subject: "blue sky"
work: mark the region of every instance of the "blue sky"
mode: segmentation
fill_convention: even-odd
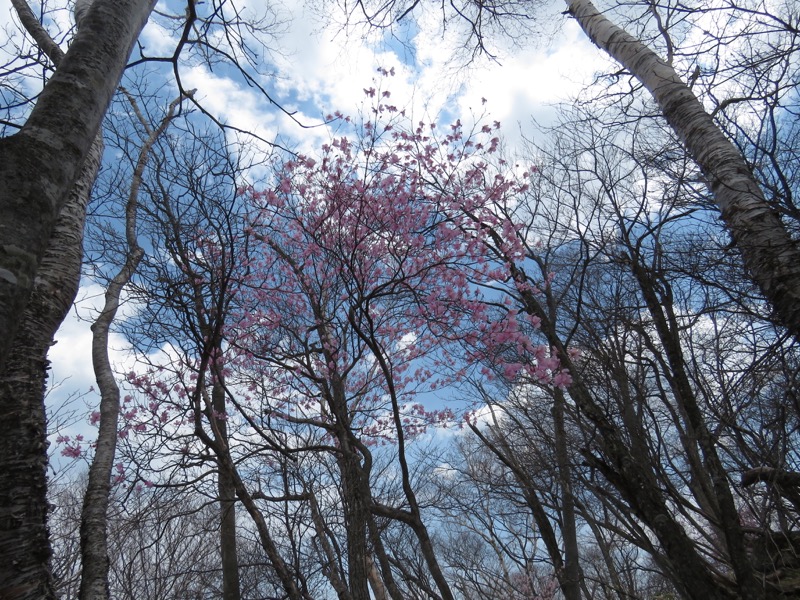
[[[450,122],[460,118],[467,126],[478,116],[501,122],[507,145],[513,148],[525,132],[532,134],[531,118],[547,123],[551,105],[573,98],[607,63],[574,23],[551,9],[546,32],[514,47],[497,42],[498,61],[480,60],[465,69],[453,57],[457,31],[442,32],[434,14],[422,14],[419,25],[403,27],[394,33],[407,36],[402,42],[389,36],[355,29],[345,31],[336,15],[326,23],[300,0],[290,0],[274,6],[278,18],[283,22],[268,45],[276,51],[260,56],[261,84],[286,110],[297,111],[296,119],[313,128],[302,128],[226,67],[210,71],[206,66],[185,64],[180,67],[185,88],[197,88],[196,97],[218,120],[311,154],[331,137],[331,127],[322,124],[323,116],[338,110],[347,115],[357,115],[365,100],[363,89],[376,86],[391,90],[393,103],[406,110],[416,120]],[[84,408],[87,416],[99,398],[90,391],[94,383],[90,357],[90,323],[102,301],[102,288],[86,280],[74,309],[62,327],[50,355],[52,363],[52,381],[61,383],[49,398],[51,405],[58,405],[72,394],[85,394],[74,405],[78,421],[58,434],[93,436],[93,430],[79,414]],[[170,54],[175,43],[174,35],[152,22],[145,29],[140,40],[150,54]],[[123,337],[112,336],[112,358],[119,372],[127,372],[134,362]],[[54,20],[48,24],[52,31],[69,29],[69,13],[63,10],[51,13]],[[0,0],[0,27],[9,23],[11,10],[10,0]],[[153,69],[148,78],[164,78],[166,92],[174,98],[174,88],[168,75]],[[396,75],[387,81],[379,82],[378,67],[395,70]],[[160,2],[158,10],[180,9],[182,2]]]

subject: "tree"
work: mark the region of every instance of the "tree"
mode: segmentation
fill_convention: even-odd
[[[222,586],[218,554],[210,550],[216,546],[217,524],[214,506],[199,498],[188,497],[180,490],[142,485],[129,488],[115,484],[109,503],[108,520],[109,553],[111,558],[108,580],[111,597],[132,600],[138,599],[155,600],[172,597],[213,599],[221,596]],[[55,506],[50,520],[55,555],[65,560],[54,565],[54,573],[56,597],[65,600],[78,598],[80,577],[79,548],[80,506],[86,485],[83,478],[53,486],[50,498]],[[251,597],[270,596],[269,591],[256,596],[258,584],[251,586]],[[267,590],[267,582],[260,582],[261,590]]]
[[[800,262],[800,249],[779,215],[769,203],[741,153],[722,132],[686,83],[678,75],[673,67],[637,39],[613,24],[587,0],[569,0],[567,4],[569,13],[575,18],[592,41],[631,72],[653,96],[664,116],[702,171],[733,240],[740,251],[748,271],[773,306],[782,323],[796,336],[800,336]]]
[[[42,403],[46,350],[75,293],[79,272],[84,217],[88,194],[102,154],[102,145],[97,139],[100,124],[137,38],[156,2],[79,2],[75,13],[81,27],[65,57],[23,0],[13,0],[18,17],[39,50],[13,58],[2,74],[12,82],[40,66],[46,83],[29,115],[25,113],[31,102],[22,88],[12,91],[12,102],[2,108],[10,117],[2,122],[4,131],[18,127],[18,132],[0,140],[3,189],[0,201],[0,327],[5,334],[0,345],[0,371],[3,375],[3,400],[9,416],[4,437],[7,443],[0,451],[8,497],[2,506],[7,507],[9,535],[4,537],[3,555],[15,557],[2,563],[14,572],[1,579],[14,589],[40,588],[49,596],[47,566],[49,554],[45,522],[45,427]],[[252,38],[241,35],[244,26],[252,33],[264,34],[272,24],[242,22],[238,13],[228,18],[215,4],[209,16],[198,14],[192,1],[183,15],[161,17],[183,29],[172,57],[137,57],[137,62],[150,61],[170,63],[180,87],[179,57],[201,47],[203,60],[214,61],[222,54],[243,76],[252,78],[236,53],[231,55],[203,36],[213,37],[217,27],[227,30],[226,41],[235,50],[247,50]],[[193,24],[203,23],[201,36],[190,36]],[[50,78],[51,65],[41,59],[43,52],[58,69]],[[70,188],[75,204],[65,204]],[[35,285],[35,295],[26,299]],[[82,164],[84,172],[76,183]],[[50,257],[41,258],[46,248]]]
[[[646,14],[654,17],[659,33],[664,36],[667,53],[666,61],[636,37],[614,24],[588,0],[565,0],[567,11],[580,25],[591,41],[617,62],[650,92],[660,111],[702,172],[733,241],[739,250],[750,275],[771,303],[780,322],[796,336],[800,334],[800,274],[798,270],[800,251],[790,230],[769,202],[741,152],[725,135],[688,85],[678,74],[672,63],[676,50],[670,33],[661,20],[658,3],[645,3]],[[521,4],[515,0],[499,0],[495,2],[470,1],[458,6],[445,7],[441,12],[442,27],[455,26],[465,37],[464,45],[474,49],[473,56],[483,54],[494,57],[487,45],[493,35],[512,36],[536,18],[536,7]],[[773,56],[788,57],[796,50],[796,42],[790,41],[789,45],[774,45],[769,37],[784,31],[793,41],[797,38],[791,15],[777,16],[759,3],[743,5],[726,2],[708,10],[730,12],[733,18],[763,17],[766,25],[760,28],[762,43]],[[401,2],[371,3],[361,1],[345,8],[350,19],[364,21],[372,26],[388,28],[424,8],[421,2]],[[777,86],[785,92],[791,87],[788,67]],[[753,58],[751,65],[759,67],[773,57]],[[667,2],[667,11],[693,12],[679,5],[674,8]],[[744,101],[742,97],[725,103]],[[675,19],[681,26],[684,20]]]
[[[5,367],[0,370],[0,398],[9,431],[0,450],[5,465],[1,480],[4,531],[1,553],[15,559],[3,562],[0,578],[9,588],[1,592],[4,597],[50,596],[49,551],[46,520],[46,437],[43,399],[47,367],[46,356],[54,335],[70,307],[78,289],[83,246],[83,225],[92,185],[99,169],[103,150],[102,139],[95,137],[85,162],[57,219],[32,290],[30,301],[23,312],[17,336],[9,336],[13,350]],[[23,25],[39,47],[45,50],[53,64],[60,65],[64,55],[32,14],[26,3],[15,0],[15,7]]]
[[[158,345],[170,360],[158,364],[159,370],[143,375],[129,374],[128,384],[138,388],[141,404],[132,404],[133,396],[125,397],[122,433],[133,443],[122,452],[138,470],[148,471],[148,463],[155,463],[150,478],[161,485],[181,486],[215,477],[216,492],[201,487],[203,494],[211,494],[219,503],[220,543],[222,563],[222,596],[238,597],[240,588],[237,549],[236,501],[240,502],[254,523],[260,544],[279,584],[293,598],[309,598],[304,574],[295,572],[294,560],[285,559],[285,549],[269,527],[269,514],[256,503],[260,499],[239,465],[241,458],[232,446],[240,426],[228,420],[229,389],[223,331],[231,316],[229,307],[238,290],[239,279],[249,262],[241,200],[236,196],[237,182],[243,170],[220,135],[198,133],[189,121],[183,121],[185,137],[160,140],[157,145],[155,165],[142,184],[147,199],[141,203],[141,224],[154,251],[145,258],[134,282],[134,295],[147,302],[131,336],[144,355]],[[194,457],[194,468],[188,469],[184,463]]]
[[[0,368],[3,368],[33,285],[35,276],[50,239],[53,228],[92,145],[135,42],[154,5],[153,0],[125,0],[121,2],[96,0],[86,15],[79,32],[55,73],[46,86],[22,128],[13,135],[0,139],[0,188],[0,210],[3,216],[0,233],[0,329],[7,333],[0,344]]]
[[[431,423],[452,421],[452,412],[427,412],[414,395],[458,381],[474,359],[462,347],[492,346],[499,339],[530,349],[512,311],[493,314],[474,286],[503,276],[485,256],[470,220],[451,208],[451,196],[427,184],[412,164],[445,178],[457,173],[470,157],[458,155],[442,166],[434,163],[424,130],[408,130],[393,106],[381,103],[377,108],[392,124],[364,123],[354,141],[337,137],[315,160],[301,155],[279,163],[264,192],[249,186],[213,183],[222,170],[211,168],[203,153],[166,140],[163,147],[183,157],[174,168],[187,170],[188,182],[164,166],[154,172],[145,220],[151,222],[153,251],[143,264],[138,288],[145,300],[141,314],[127,323],[146,349],[161,348],[148,373],[129,375],[139,397],[125,407],[132,465],[141,470],[150,460],[142,453],[148,448],[175,448],[177,456],[153,455],[154,469],[190,477],[196,473],[176,466],[190,460],[212,461],[233,479],[237,497],[254,523],[264,551],[289,597],[308,597],[319,573],[340,598],[368,598],[371,590],[395,599],[404,597],[403,590],[422,587],[441,597],[454,597],[424,514],[428,509],[407,450]],[[486,197],[510,199],[511,186],[477,169],[468,188],[453,188],[453,194],[475,194],[474,211]],[[393,527],[418,559],[417,570],[408,571],[400,557],[406,554],[386,532]],[[490,127],[484,133],[486,154],[497,151]],[[454,126],[451,143],[460,144],[460,126]],[[483,335],[476,335],[471,319],[479,322]],[[397,484],[384,483],[389,473]],[[542,380],[550,378],[539,364]]]
[[[153,145],[166,131],[182,100],[182,96],[172,102],[160,124],[152,129],[143,116],[134,98],[128,95],[133,111],[140,119],[140,124],[146,135],[142,143],[133,173],[125,207],[125,234],[127,247],[124,263],[109,284],[105,296],[105,303],[92,328],[93,337],[92,354],[93,366],[100,394],[98,437],[89,471],[81,518],[81,558],[82,566],[80,600],[102,599],[109,597],[108,582],[109,560],[107,546],[106,521],[117,438],[120,407],[120,391],[109,358],[109,332],[116,315],[124,288],[131,280],[144,254],[137,238],[137,218],[140,188]]]
[[[725,382],[778,377],[778,389],[791,389],[791,367],[773,362],[780,355],[793,364],[796,347],[771,326],[756,293],[748,284],[709,209],[699,208],[703,192],[689,162],[660,161],[656,157],[671,156],[676,143],[657,128],[640,127],[635,136],[627,133],[623,122],[607,125],[580,110],[558,127],[559,137],[552,147],[537,147],[528,200],[506,208],[505,217],[526,224],[517,231],[528,257],[512,259],[504,250],[492,250],[495,256],[517,263],[512,294],[541,322],[540,335],[545,336],[572,377],[563,403],[558,390],[539,386],[528,377],[506,377],[508,387],[488,395],[491,405],[504,416],[497,427],[483,435],[511,471],[520,473],[520,487],[542,497],[559,483],[555,474],[540,482],[528,475],[540,464],[557,464],[547,440],[557,428],[539,405],[546,398],[564,407],[570,429],[581,437],[567,437],[576,506],[581,519],[600,533],[625,531],[628,542],[646,551],[682,595],[769,597],[790,593],[793,577],[781,577],[779,563],[753,559],[754,539],[793,539],[793,525],[777,532],[763,520],[759,534],[742,515],[753,510],[752,501],[737,482],[743,456],[771,461],[760,451],[764,413],[752,412],[752,420],[743,420],[738,411],[749,403]],[[772,396],[750,388],[758,406],[772,406]],[[793,448],[792,433],[781,439]]]

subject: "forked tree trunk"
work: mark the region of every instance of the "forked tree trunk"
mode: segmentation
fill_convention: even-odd
[[[671,127],[703,172],[733,241],[742,254],[747,270],[771,304],[778,318],[796,338],[800,339],[800,249],[791,237],[776,211],[770,206],[741,154],[716,125],[689,87],[677,74],[673,68],[646,46],[602,15],[589,0],[565,0],[570,14],[575,18],[592,42],[631,72],[651,93]]]
[[[341,476],[342,501],[344,513],[345,534],[347,543],[347,571],[349,594],[352,600],[370,600],[367,561],[368,551],[367,538],[371,499],[371,491],[369,485],[369,464],[361,465],[361,456],[354,443],[342,381],[337,378],[332,383],[333,397],[329,399],[330,410],[336,417],[336,434],[341,454],[337,458]]]
[[[339,569],[339,562],[329,538],[329,533],[320,510],[319,504],[313,491],[307,491],[311,520],[314,526],[317,537],[317,542],[321,551],[321,570],[330,583],[336,593],[339,600],[352,600],[349,590],[342,577],[342,574]]]
[[[634,257],[630,264],[630,268],[639,285],[644,300],[661,344],[661,349],[671,369],[669,383],[676,404],[685,418],[684,427],[702,455],[702,465],[694,465],[697,480],[707,477],[707,493],[713,495],[713,515],[710,519],[721,530],[727,547],[729,560],[743,598],[757,598],[763,596],[765,588],[769,588],[769,582],[759,583],[748,552],[744,531],[738,517],[738,508],[729,484],[725,469],[716,447],[716,440],[706,424],[701,405],[695,395],[681,347],[680,330],[673,310],[671,290],[659,297],[657,289],[669,289],[669,281],[658,282],[653,274],[640,263],[641,257],[635,254],[632,244],[628,243]]]
[[[580,600],[579,578],[576,576],[570,581],[566,560],[566,548],[563,553],[551,519],[540,499],[540,492],[522,464],[517,459],[517,455],[510,446],[504,434],[498,431],[492,440],[473,424],[469,422],[468,426],[485,447],[489,449],[511,472],[520,487],[523,496],[533,518],[544,546],[554,570],[565,600]],[[565,549],[569,541],[565,531],[567,524],[567,518],[565,514],[562,518],[562,529]],[[577,551],[571,559],[577,571]]]

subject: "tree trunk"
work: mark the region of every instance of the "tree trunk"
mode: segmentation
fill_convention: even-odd
[[[0,443],[0,583],[0,599],[54,598],[49,561],[51,554],[47,523],[46,469],[47,465],[46,418],[44,404],[44,394],[48,363],[46,357],[56,332],[72,305],[79,286],[83,249],[83,235],[86,210],[92,187],[100,167],[103,150],[102,138],[96,137],[81,171],[57,220],[14,342],[8,362],[0,377],[0,411],[8,428]],[[12,0],[21,23],[54,65],[59,66],[64,54],[47,33],[24,0]]]
[[[540,491],[530,477],[525,469],[517,460],[517,456],[510,446],[504,434],[499,429],[494,429],[492,439],[472,423],[467,423],[471,430],[481,442],[488,449],[509,469],[516,480],[533,518],[560,585],[565,600],[580,600],[577,578],[570,582],[567,578],[567,571],[557,535],[551,521],[551,517],[547,512],[539,497]]]
[[[307,492],[309,500],[309,506],[312,522],[314,526],[321,551],[321,570],[328,580],[336,593],[339,600],[352,600],[347,586],[342,578],[338,567],[339,563],[329,539],[329,534],[322,516],[316,496],[313,491]]]
[[[378,570],[371,556],[367,556],[367,560],[368,578],[375,600],[391,600]]]
[[[6,600],[54,598],[50,578],[50,548],[47,525],[46,469],[47,465],[44,393],[48,363],[46,356],[54,335],[71,307],[78,290],[83,249],[83,230],[87,205],[93,183],[100,166],[103,148],[101,140],[97,140],[58,220],[37,276],[35,285],[12,347],[12,351],[0,378],[0,412],[3,416],[4,435],[0,436],[0,598]]]
[[[227,448],[215,447],[213,441],[206,437],[202,440],[210,447],[214,448],[220,470],[226,470],[233,483],[237,497],[253,520],[262,546],[285,591],[283,598],[290,600],[314,600],[309,594],[298,586],[297,578],[291,569],[283,559],[276,544],[270,535],[267,521],[241,479],[231,458]]]
[[[365,498],[362,492],[363,485],[359,485],[363,476],[361,465],[357,455],[351,448],[345,449],[345,444],[341,446],[344,454],[340,461],[345,518],[349,591],[353,600],[370,600],[368,580],[367,558],[368,554],[367,539],[368,516],[370,511],[369,498]]]
[[[80,593],[80,600],[103,600],[109,597],[108,580],[109,562],[107,550],[107,511],[111,486],[110,479],[116,449],[120,403],[120,392],[108,353],[108,341],[111,325],[115,319],[123,289],[130,281],[144,255],[144,251],[138,244],[136,230],[139,191],[152,146],[168,127],[183,96],[170,103],[166,116],[154,131],[147,123],[133,98],[128,96],[135,113],[148,136],[141,147],[133,175],[125,209],[125,231],[127,247],[126,262],[109,284],[105,296],[105,305],[93,325],[92,362],[101,397],[100,404],[100,420],[95,455],[89,470],[87,486],[81,518],[81,535],[82,571]]]
[[[570,14],[575,18],[592,42],[625,67],[648,89],[660,107],[669,124],[703,172],[731,236],[742,255],[750,275],[770,302],[778,318],[796,338],[800,339],[800,249],[792,239],[777,212],[770,207],[741,154],[716,125],[686,83],[682,81],[673,68],[643,44],[603,16],[589,0],[566,0]]]
[[[439,564],[433,544],[422,518],[418,502],[411,483],[411,477],[405,450],[405,437],[399,403],[392,371],[380,345],[372,335],[374,325],[367,311],[361,316],[367,324],[366,328],[357,322],[356,314],[351,310],[349,320],[359,338],[368,346],[379,365],[383,374],[392,407],[392,416],[396,433],[397,457],[401,474],[401,484],[408,507],[408,512],[403,520],[410,526],[418,541],[420,550],[431,575],[443,600],[454,600],[454,596],[447,580]]]
[[[569,459],[564,418],[566,400],[560,388],[553,389],[554,403],[552,411],[554,426],[554,442],[559,484],[561,491],[561,528],[564,550],[564,573],[559,578],[562,591],[566,600],[580,600],[581,596],[580,587],[581,577],[575,508],[575,501],[572,491],[573,477]]]
[[[222,600],[240,600],[240,589],[238,559],[236,535],[236,513],[235,509],[236,495],[233,479],[226,469],[218,468],[218,490],[220,506],[220,548],[222,568],[223,590]],[[226,412],[224,387],[220,381],[216,380],[212,388],[212,404],[216,426],[213,430],[216,442],[221,445],[228,446],[228,436],[227,423],[224,417]]]
[[[106,600],[109,596],[108,580],[109,562],[107,547],[107,511],[111,486],[111,474],[116,448],[120,402],[120,392],[108,354],[108,341],[110,328],[119,306],[121,292],[131,277],[144,253],[137,245],[134,238],[125,264],[106,290],[104,308],[93,325],[92,360],[96,379],[101,396],[100,405],[100,421],[94,457],[90,466],[81,517],[81,541],[82,571],[79,598],[83,600]],[[127,228],[130,233],[136,226],[129,221]]]
[[[35,276],[49,243],[54,226],[85,161],[134,44],[154,5],[155,0],[97,0],[88,12],[78,33],[56,72],[45,87],[23,128],[15,134],[0,140],[0,287],[0,371],[1,373],[35,282]],[[20,433],[6,426],[3,432],[7,439],[17,438]]]
[[[368,520],[371,508],[371,492],[368,479],[368,473],[361,463],[360,455],[353,443],[344,395],[343,387],[339,381],[333,385],[335,398],[329,403],[337,419],[337,436],[341,455],[337,457],[341,476],[341,485],[347,545],[348,586],[350,597],[354,600],[370,600],[367,563],[368,550],[367,541]]]

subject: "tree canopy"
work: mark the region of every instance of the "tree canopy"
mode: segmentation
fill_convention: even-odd
[[[366,78],[335,81],[314,61],[291,58],[291,39],[324,46],[305,21],[288,18],[299,6],[252,9],[227,0],[198,3],[94,0],[71,7],[14,0],[0,77],[0,408],[5,416],[0,451],[0,598],[205,598],[375,599],[790,598],[800,591],[800,467],[797,463],[800,262],[796,243],[798,11],[792,3],[720,0],[709,4],[567,1],[565,7],[517,1],[306,3],[302,10],[356,58],[361,47],[377,60]],[[526,121],[502,125],[493,112],[497,89],[476,90],[469,77],[491,72],[514,87],[514,53],[526,53],[534,35],[550,35],[553,47],[535,55],[555,62],[562,36],[576,28],[600,51],[592,76],[547,110],[525,103]],[[81,287],[103,291],[91,319],[92,350],[81,357],[97,381],[63,423],[65,394],[46,390],[50,348]],[[443,64],[432,89],[424,82],[436,60]],[[530,80],[531,91],[556,81]]]

